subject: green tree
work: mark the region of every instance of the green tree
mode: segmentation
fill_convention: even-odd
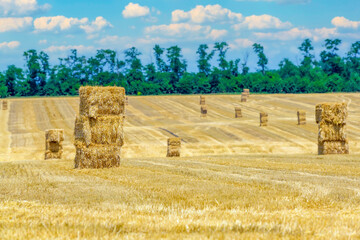
[[[212,58],[214,54],[214,50],[209,53],[207,51],[208,47],[209,48],[207,44],[201,44],[198,48],[197,52],[196,52],[198,55],[198,61],[197,59],[199,73],[204,74],[202,75],[207,76],[210,74],[211,70],[211,66],[210,61]]]
[[[227,43],[225,42],[217,42],[214,44],[214,48],[218,53],[218,57],[219,66],[222,71],[225,71],[228,67],[228,62],[226,60],[226,54],[229,48]]]
[[[264,50],[263,46],[257,43],[254,43],[253,45],[253,49],[255,53],[256,53],[258,57],[258,61],[257,63],[260,68],[261,68],[261,72],[262,72],[264,76],[265,74],[266,65],[268,64],[268,60],[265,54],[264,55]]]
[[[8,95],[8,87],[6,86],[6,82],[4,74],[0,73],[0,97],[3,98],[7,97]]]
[[[157,70],[160,72],[168,72],[168,67],[162,57],[164,53],[165,49],[160,47],[159,45],[155,45],[154,49],[153,47],[156,62]]]
[[[127,72],[125,77],[127,82],[128,89],[128,93],[133,94],[139,94],[137,93],[143,94],[143,86],[144,78],[143,71],[142,73],[143,67],[141,61],[139,57],[141,54],[136,47],[132,47],[124,51],[125,57],[125,62],[128,67]]]
[[[184,60],[182,55],[181,52],[181,48],[176,45],[169,48],[167,48],[167,56],[169,64],[169,68],[171,75],[170,84],[173,86],[174,90],[175,90],[178,83],[181,77],[186,71],[187,65],[186,60]]]
[[[324,71],[328,74],[332,74],[336,73],[340,74],[343,72],[344,68],[344,64],[343,60],[337,53],[338,49],[339,50],[338,46],[341,44],[341,40],[339,39],[330,40],[332,39],[326,39],[325,42],[325,46],[326,50],[325,50],[320,53],[321,61],[321,65]]]
[[[15,89],[18,81],[23,81],[24,79],[23,70],[20,68],[18,68],[14,65],[9,65],[5,73],[5,82],[8,90],[8,94],[11,96],[15,96],[16,94],[16,93]]]

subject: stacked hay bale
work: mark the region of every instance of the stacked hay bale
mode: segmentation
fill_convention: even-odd
[[[243,89],[243,93],[246,95],[247,95],[248,98],[250,94],[250,93],[249,89]]]
[[[61,159],[61,158],[63,151],[64,129],[51,129],[45,131],[45,141],[46,139],[45,145],[46,143],[45,159]]]
[[[301,110],[298,110],[297,113],[298,121],[298,125],[305,125],[306,123],[306,112]]]
[[[128,106],[129,102],[127,95],[125,98],[125,105]]]
[[[3,100],[2,103],[2,110],[7,110],[8,108],[8,104],[7,100]]]
[[[200,96],[200,105],[205,105],[205,96]]]
[[[207,116],[207,106],[205,105],[201,105],[200,111],[201,113],[201,117],[204,118]]]
[[[264,112],[261,112],[260,115],[260,126],[267,126],[268,120],[268,114]]]
[[[181,142],[181,138],[177,137],[171,137],[173,138],[168,138],[167,143],[167,157],[180,157]]]
[[[120,166],[120,154],[121,148],[124,142],[123,127],[125,115],[125,89],[121,87],[80,87],[79,91],[80,99],[80,114],[76,117],[74,134],[76,151],[75,162],[75,168],[96,168],[115,167]]]
[[[247,99],[248,95],[246,93],[242,92],[241,97],[241,102],[247,102]]]
[[[318,155],[329,154],[349,154],[349,149],[346,132],[346,119],[348,114],[347,107],[347,103],[324,103],[316,105],[316,121],[319,125],[318,126]]]
[[[239,118],[243,116],[242,115],[241,108],[239,107],[235,107],[235,118]]]

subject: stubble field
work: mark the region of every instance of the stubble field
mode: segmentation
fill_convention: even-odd
[[[86,239],[143,238],[197,238],[234,238],[339,239],[360,238],[360,94],[309,94],[305,95],[251,95],[247,103],[240,103],[240,95],[217,95],[205,96],[209,116],[205,119],[200,118],[199,96],[166,96],[130,97],[124,130],[126,142],[122,150],[121,168],[77,170],[73,168],[74,148],[72,144],[75,115],[78,111],[79,98],[36,98],[10,99],[10,110],[0,110],[0,239],[55,239],[82,238]],[[348,132],[350,155],[317,156],[317,126],[314,120],[315,103],[328,102],[349,102]],[[45,144],[44,131],[53,128],[65,129],[64,156],[62,160],[43,160]],[[175,135],[183,138],[181,158],[166,158],[166,139]],[[307,112],[307,124],[298,127],[296,113],[299,108]],[[259,111],[266,111],[269,115],[269,127],[259,127]],[[234,106],[242,107],[243,118],[234,118]]]

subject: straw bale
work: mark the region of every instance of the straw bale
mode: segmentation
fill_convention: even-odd
[[[167,143],[167,157],[180,157],[181,142],[181,138],[177,137],[171,137],[173,138],[168,138]]]
[[[239,118],[242,117],[242,112],[240,107],[235,107],[235,118]]]
[[[264,112],[261,112],[260,115],[260,126],[267,126],[268,120],[268,114]]]
[[[243,92],[249,94],[250,94],[250,93],[249,89],[243,89]]]
[[[7,100],[3,100],[2,103],[2,110],[7,110],[8,108],[8,104]]]
[[[75,141],[82,141],[88,146],[90,145],[92,136],[91,131],[89,118],[81,116],[76,116],[75,122],[75,126],[74,131]]]
[[[301,110],[299,110],[297,111],[298,125],[305,125],[306,123],[306,112]]]
[[[45,133],[46,141],[49,142],[60,142],[64,140],[64,130],[62,129],[48,129],[50,130],[46,130]]]
[[[205,96],[200,96],[200,105],[205,105]]]
[[[207,115],[207,106],[205,105],[201,105],[200,111],[201,113],[201,117],[206,117]]]
[[[120,159],[121,147],[116,145],[104,144],[99,145],[93,144],[90,146],[86,146],[81,142],[75,141],[76,150],[75,163],[75,168],[103,168],[116,167],[120,166]]]
[[[97,144],[115,144],[119,146],[122,146],[124,142],[123,127],[124,120],[124,116],[106,116],[102,117],[98,117],[97,119],[90,119],[91,141],[92,143]]]
[[[127,106],[129,103],[128,97],[126,95],[125,100],[125,105]]]
[[[337,125],[342,124],[346,124],[346,119],[348,115],[347,104],[345,103],[322,103],[316,105],[315,113],[316,115],[316,122],[319,123],[323,121],[326,122]]]
[[[318,143],[318,153],[319,155],[334,154],[349,154],[349,146],[347,141],[324,141],[326,142]]]
[[[98,116],[111,115],[115,115],[124,114],[125,108],[125,89],[121,87],[92,87],[86,86],[88,87],[80,87],[79,91],[80,99],[80,115],[95,118]]]
[[[333,141],[346,141],[347,137],[346,130],[346,125],[337,125],[329,124],[325,122],[323,122],[319,124],[318,137],[318,142]]]
[[[45,159],[57,158],[60,159],[62,155],[63,149],[64,131],[63,129],[51,129],[45,131],[45,144],[46,148],[45,155]]]
[[[61,159],[63,151],[62,149],[56,152],[54,152],[50,150],[46,150],[45,153],[45,160],[50,159]]]
[[[241,96],[241,102],[246,102],[247,100],[247,96],[248,96],[246,93],[242,93]]]

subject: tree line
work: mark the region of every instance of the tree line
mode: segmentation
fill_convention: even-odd
[[[178,45],[165,48],[155,45],[153,51],[155,62],[143,65],[140,58],[141,52],[134,47],[125,50],[123,60],[116,51],[105,49],[97,50],[96,55],[91,57],[79,56],[76,49],[71,50],[70,55],[65,58],[59,58],[59,65],[50,66],[49,62],[49,55],[42,51],[38,52],[33,49],[24,52],[23,56],[26,64],[23,69],[10,64],[5,71],[0,73],[0,97],[19,96],[44,96],[77,95],[79,87],[83,85],[122,86],[126,88],[127,94],[135,95],[180,94],[227,93],[239,92],[244,88],[249,88],[252,92],[265,93],[312,93],[335,92],[355,92],[360,91],[360,41],[353,43],[346,55],[341,57],[338,52],[341,39],[326,39],[324,43],[324,49],[320,54],[320,60],[316,60],[311,40],[306,38],[298,48],[302,56],[302,62],[296,65],[286,57],[280,62],[277,69],[267,69],[268,59],[261,44],[256,43],[252,46],[257,58],[258,71],[250,73],[247,64],[247,55],[241,62],[240,58],[229,60],[226,56],[230,46],[225,42],[216,42],[212,48],[205,44],[201,44],[196,51],[198,72],[187,72],[187,63],[182,54],[182,50]],[[213,60],[216,60],[216,64],[212,65]]]

